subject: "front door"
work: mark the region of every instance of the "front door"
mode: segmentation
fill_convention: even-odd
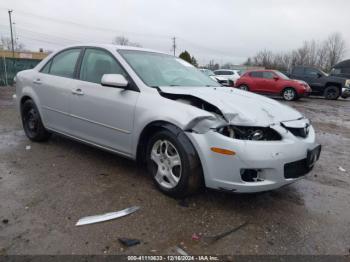
[[[71,119],[72,131],[74,135],[87,141],[107,148],[115,150],[122,154],[131,155],[131,137],[133,129],[134,115],[135,106],[140,92],[112,87],[107,87],[100,84],[103,74],[122,74],[126,77],[126,73],[122,68],[113,55],[102,49],[86,48],[81,64],[78,82],[72,90]]]

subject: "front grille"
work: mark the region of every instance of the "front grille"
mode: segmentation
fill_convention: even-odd
[[[285,128],[289,131],[295,136],[305,138],[308,136],[309,132],[309,126],[307,126],[303,128],[297,128],[289,127],[285,125],[282,124],[284,128]]]
[[[297,178],[305,175],[312,170],[312,167],[308,167],[307,163],[307,159],[306,158],[304,159],[293,162],[288,163],[284,165],[284,177],[288,179],[289,178]]]

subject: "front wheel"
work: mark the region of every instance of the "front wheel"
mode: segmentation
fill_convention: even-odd
[[[189,194],[195,192],[199,187],[201,183],[201,168],[198,156],[191,143],[184,134],[181,139],[168,130],[163,130],[156,133],[150,140],[147,149],[147,167],[149,172],[152,177],[155,184],[163,193],[173,197],[184,197]]]
[[[297,95],[296,91],[292,88],[287,88],[283,90],[282,95],[283,99],[287,101],[292,101],[297,99]]]
[[[23,127],[26,135],[30,140],[38,142],[45,141],[49,138],[51,134],[47,131],[43,125],[38,109],[34,102],[32,100],[28,100],[23,103],[23,104],[21,108],[21,115]]]

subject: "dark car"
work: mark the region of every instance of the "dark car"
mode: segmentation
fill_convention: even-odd
[[[244,73],[236,82],[236,87],[245,90],[253,92],[267,95],[282,96],[282,98],[288,101],[296,100],[304,96],[308,96],[311,92],[311,90],[307,83],[303,81],[290,79],[282,73],[276,70],[256,70]]]
[[[327,99],[336,100],[340,96],[346,98],[350,96],[350,80],[343,77],[333,76],[335,75],[329,75],[318,69],[313,67],[297,66],[292,69],[290,76],[291,78],[298,79],[302,80],[308,83],[312,90],[312,95],[323,96]]]
[[[334,66],[333,67],[330,73],[330,74],[334,76],[343,77],[349,79],[350,79],[350,59],[346,60],[345,60],[341,62],[340,62]]]

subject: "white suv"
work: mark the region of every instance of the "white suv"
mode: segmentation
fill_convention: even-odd
[[[232,86],[232,88],[235,84],[236,80],[240,78],[240,70],[218,69],[220,70],[215,70],[214,73],[219,81],[219,83],[223,84],[225,86]]]

